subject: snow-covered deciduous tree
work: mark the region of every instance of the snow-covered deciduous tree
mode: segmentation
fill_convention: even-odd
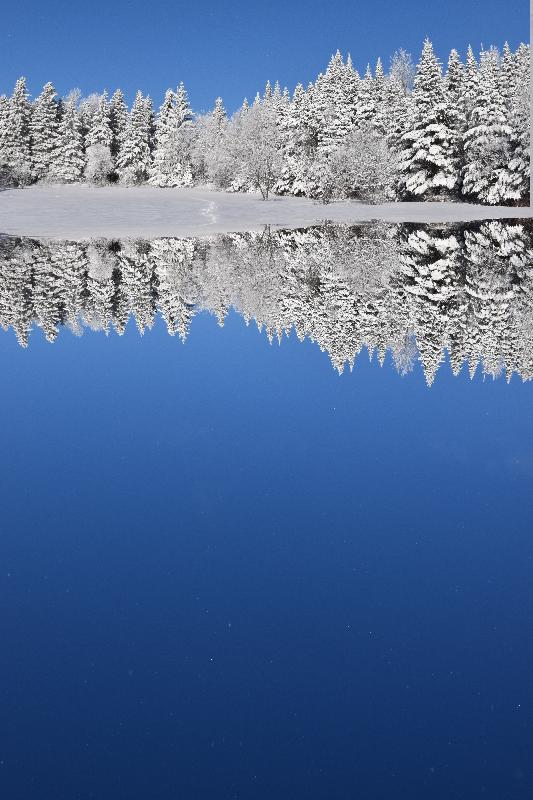
[[[196,121],[197,134],[192,149],[192,158],[195,177],[201,181],[205,180],[223,188],[227,187],[231,181],[231,175],[228,169],[228,161],[225,157],[224,140],[227,131],[228,119],[221,97],[215,100],[215,108],[209,113],[198,117]]]
[[[141,183],[147,180],[151,165],[151,143],[152,127],[151,110],[141,92],[138,91],[129,116],[122,146],[117,159],[117,169],[121,182],[127,185],[133,185]]]
[[[36,180],[48,179],[50,169],[57,154],[59,142],[59,106],[56,92],[53,86],[49,81],[43,88],[41,93],[35,102],[30,126],[32,157],[32,171]]]
[[[389,74],[398,80],[405,95],[411,92],[416,71],[410,54],[400,47],[391,57]]]
[[[402,138],[400,193],[407,198],[423,198],[428,199],[453,196],[457,191],[459,176],[458,145],[458,135],[450,123],[445,87],[440,63],[435,54],[430,40],[426,39],[420,61],[417,68],[413,98],[413,112],[409,128]]]
[[[109,148],[103,145],[95,144],[88,147],[86,151],[86,155],[87,163],[85,171],[85,178],[90,183],[98,186],[102,186],[109,182],[110,175],[112,174],[114,167],[113,159]]]
[[[274,109],[271,103],[259,99],[251,107],[241,110],[231,121],[227,138],[229,150],[228,155],[233,163],[237,184],[260,191],[262,198],[266,200],[281,174],[282,164],[281,148],[282,140]]]
[[[396,158],[389,148],[385,139],[370,124],[354,131],[342,142],[330,150],[328,154],[318,159],[316,166],[321,198],[325,201],[343,197],[354,198],[369,203],[383,202],[394,198],[394,188],[397,178],[398,166]]]

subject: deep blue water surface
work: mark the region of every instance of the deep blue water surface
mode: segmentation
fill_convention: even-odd
[[[0,334],[0,454],[0,796],[6,800],[232,800],[426,800],[527,800],[533,796],[533,384],[453,374],[445,363],[428,389],[420,365],[402,379],[388,355],[383,368],[362,353],[353,372],[339,376],[316,345],[292,335],[277,346],[231,311],[222,330],[211,315],[198,314],[185,345],[168,336],[161,320],[141,339],[131,320],[123,337],[89,332],[79,339],[63,329],[53,345],[36,331],[27,350],[19,347],[12,331]]]

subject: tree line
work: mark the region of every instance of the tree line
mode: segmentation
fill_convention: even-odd
[[[47,83],[38,97],[31,102],[25,78],[19,78],[11,96],[0,96],[0,182],[4,185],[26,186],[34,182],[149,185],[161,187],[182,187],[206,183],[227,191],[259,191],[266,200],[272,193],[319,198],[325,202],[339,198],[354,198],[368,202],[388,200],[462,200],[492,204],[529,204],[529,158],[529,45],[521,44],[514,53],[506,43],[501,52],[495,47],[482,51],[477,59],[470,46],[464,63],[456,50],[451,51],[445,71],[427,38],[415,69],[410,55],[401,49],[395,53],[386,73],[380,60],[361,77],[350,59],[337,52],[317,79],[306,87],[299,83],[292,94],[268,82],[263,93],[228,117],[221,97],[208,114],[193,114],[184,84],[168,90],[156,114],[151,99],[138,91],[130,110],[119,88],[110,98],[107,93],[82,98],[77,90],[60,99],[51,83]]]
[[[400,375],[408,373],[420,362],[429,386],[447,356],[454,375],[467,363],[472,377],[479,367],[484,375],[533,377],[533,229],[510,221],[433,226],[409,224],[393,225],[323,226],[302,230],[223,235],[213,240],[166,238],[150,240],[94,241],[89,243],[51,242],[10,238],[0,239],[0,327],[13,329],[21,345],[27,346],[34,325],[53,343],[63,325],[79,336],[85,328],[122,335],[131,318],[141,334],[153,327],[159,314],[170,334],[186,340],[194,316],[203,310],[215,315],[221,327],[232,307],[249,323],[253,319],[271,343],[295,332],[300,340],[311,339],[327,354],[339,374],[365,350],[382,365],[388,352]]]

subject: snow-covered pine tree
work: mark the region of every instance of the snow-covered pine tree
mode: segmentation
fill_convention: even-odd
[[[176,91],[176,98],[175,102],[176,108],[177,119],[180,126],[192,122],[193,118],[192,110],[189,102],[188,95],[183,82],[180,83]]]
[[[36,180],[46,180],[51,167],[57,154],[59,139],[59,109],[57,95],[53,84],[48,81],[43,88],[42,92],[35,101],[30,126],[32,154],[32,171]]]
[[[327,150],[344,139],[353,128],[355,113],[352,76],[344,63],[341,53],[337,51],[335,55],[331,58],[325,73],[318,78],[315,84],[313,95],[314,110],[316,117],[319,148]]]
[[[112,97],[110,103],[110,125],[113,135],[113,139],[111,147],[112,156],[116,159],[122,145],[127,125],[128,117],[128,109],[122,91],[117,88]]]
[[[356,109],[356,125],[359,127],[364,127],[373,122],[376,115],[376,105],[375,84],[370,66],[368,63],[364,78],[360,83]]]
[[[500,63],[499,76],[499,90],[502,96],[505,100],[507,106],[510,106],[510,102],[516,88],[517,72],[515,65],[515,56],[511,50],[508,42],[506,41],[503,47]]]
[[[477,99],[479,80],[479,68],[471,45],[468,46],[464,75],[464,103],[466,122],[468,126],[471,115]]]
[[[221,97],[217,97],[215,101],[215,105],[212,114],[215,129],[219,132],[221,131],[227,120],[227,113],[225,108]]]
[[[400,89],[399,81],[391,82],[390,78],[385,76],[381,60],[379,57],[376,66],[374,82],[374,95],[375,113],[371,123],[379,135],[385,137],[389,134],[391,127],[391,110],[390,105],[394,98],[391,89],[395,88]]]
[[[447,120],[450,127],[454,132],[456,137],[459,176],[461,176],[464,166],[463,137],[466,127],[465,79],[465,68],[456,49],[452,49],[449,56],[445,81],[445,88],[447,100]],[[460,188],[460,179],[457,187]]]
[[[501,73],[506,72],[505,79],[501,81],[501,93],[505,99],[506,115],[511,131],[508,144],[509,159],[499,174],[496,192],[504,201],[525,204],[529,203],[530,183],[530,100],[529,57],[526,63],[522,63],[521,59],[529,55],[529,49],[512,54],[508,47],[504,51],[501,68]]]
[[[385,76],[382,63],[381,58],[378,58],[376,65],[374,79],[374,100],[376,112],[376,117],[379,117],[384,104],[385,84]],[[374,124],[376,124],[376,120],[374,120]]]
[[[61,119],[58,131],[58,144],[57,151],[49,170],[48,176],[51,181],[63,183],[73,183],[81,180],[85,166],[85,157],[83,151],[83,141],[81,133],[81,126],[77,108],[78,94],[74,91],[64,101]]]
[[[113,132],[111,126],[111,114],[107,91],[104,91],[100,98],[96,111],[90,121],[90,126],[85,139],[86,146],[99,145],[107,148],[111,151],[113,140]]]
[[[499,55],[495,48],[481,53],[480,61],[478,91],[467,125],[463,139],[465,156],[465,165],[463,173],[463,194],[471,199],[486,203],[493,204],[506,201],[506,190],[500,178],[509,161],[510,138],[512,133],[506,113],[505,100],[500,91],[499,76]]]
[[[403,135],[400,167],[401,176],[399,185],[401,196],[405,198],[422,198],[427,199],[452,196],[456,193],[459,179],[458,162],[458,146],[457,133],[450,126],[448,117],[449,112],[441,65],[435,54],[430,40],[426,39],[416,73],[413,95],[413,114],[410,124],[410,129]]]
[[[169,88],[157,115],[155,126],[155,144],[152,165],[150,171],[149,183],[156,186],[172,186],[172,165],[173,157],[171,136],[176,123],[175,93]]]
[[[292,98],[287,105],[286,110],[281,120],[281,127],[280,131],[283,142],[282,149],[282,170],[275,188],[277,194],[306,194],[306,186],[303,180],[303,163],[307,155],[307,145],[309,134],[306,111],[307,97],[303,86],[300,82],[296,87]]]
[[[151,155],[150,148],[152,123],[150,109],[142,93],[138,91],[128,119],[123,144],[117,159],[117,171],[121,181],[127,185],[133,185],[142,183],[147,180],[151,165]]]
[[[168,90],[159,112],[156,124],[154,157],[149,180],[152,185],[163,187],[175,187],[191,185],[192,181],[191,162],[191,142],[188,136],[190,132],[192,115],[184,85],[180,84],[177,91]]]
[[[383,103],[382,108],[376,116],[376,127],[383,130],[388,145],[393,153],[398,153],[401,138],[406,131],[411,115],[411,95],[405,93],[403,84],[397,73],[390,73],[386,79],[383,92]]]
[[[17,80],[12,96],[8,99],[7,106],[4,100],[4,127],[1,141],[0,164],[8,171],[10,179],[20,185],[25,185],[31,182],[32,178],[31,163],[31,146],[30,131],[31,109],[26,84],[26,79],[22,77]]]
[[[11,184],[12,180],[9,168],[4,164],[3,155],[3,144],[7,129],[9,109],[9,101],[6,95],[1,95],[0,98],[0,186]]]

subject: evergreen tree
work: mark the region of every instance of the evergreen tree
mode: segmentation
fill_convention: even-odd
[[[25,78],[20,78],[16,83],[12,96],[8,101],[3,103],[4,127],[1,140],[0,165],[8,170],[13,180],[22,186],[31,182],[32,178],[31,161],[31,146],[30,131],[31,109],[28,97]]]
[[[170,90],[167,91],[164,102],[160,109],[156,124],[154,157],[149,182],[153,185],[163,187],[171,187],[186,186],[192,184],[191,161],[191,151],[192,143],[188,137],[192,115],[184,85],[180,84],[176,93]]]
[[[123,142],[127,125],[128,117],[128,109],[121,90],[117,88],[112,97],[110,103],[110,125],[113,135],[113,139],[111,148],[112,156],[116,159]]]
[[[121,182],[130,185],[142,183],[147,180],[151,165],[151,157],[150,146],[152,133],[151,129],[152,123],[150,109],[142,93],[138,91],[128,119],[123,144],[117,159],[117,169]]]
[[[360,83],[356,109],[356,123],[358,127],[364,127],[371,123],[374,119],[376,114],[376,99],[374,81],[370,65],[367,66],[364,78]]]
[[[449,56],[445,81],[445,87],[447,106],[447,112],[446,116],[449,127],[454,132],[457,145],[457,153],[459,178],[458,187],[460,187],[461,177],[464,165],[463,137],[466,127],[465,77],[465,68],[456,49],[452,49]]]
[[[479,80],[479,68],[471,46],[469,45],[467,52],[466,63],[464,74],[464,104],[466,123],[468,126],[477,99]]]
[[[35,102],[30,126],[32,150],[32,169],[34,177],[38,180],[47,179],[54,160],[57,156],[59,141],[59,110],[56,92],[52,84],[48,82]]]
[[[411,114],[411,96],[405,94],[403,84],[396,73],[390,73],[384,84],[382,106],[377,112],[374,123],[377,130],[382,132],[392,152],[397,153],[400,148],[401,138],[406,131]]]
[[[172,164],[173,160],[172,139],[172,132],[176,124],[176,116],[175,93],[170,89],[168,89],[157,116],[155,127],[155,144],[153,162],[150,172],[149,183],[156,186],[170,186],[174,185],[172,181],[173,175]]]
[[[63,110],[58,132],[58,144],[55,157],[49,169],[49,176],[50,180],[62,183],[73,183],[81,180],[85,166],[85,158],[83,152],[83,141],[81,133],[81,126],[77,109],[77,94],[71,94],[63,104]]]
[[[530,89],[529,80],[524,80],[524,71],[529,77],[529,63],[525,64],[526,70],[520,62],[518,54],[514,55],[504,49],[504,53],[501,70],[506,72],[507,91],[502,92],[505,99],[506,108],[505,112],[510,128],[510,132],[508,144],[509,158],[500,171],[495,192],[503,201],[527,204],[529,200],[530,188]]]
[[[456,190],[459,178],[458,149],[457,133],[450,126],[448,117],[449,112],[441,66],[435,55],[430,40],[426,38],[420,61],[417,68],[413,96],[413,114],[409,129],[402,137],[400,192],[405,198],[424,197],[449,196]]]
[[[87,147],[95,145],[100,145],[107,148],[111,151],[113,140],[113,133],[111,125],[111,114],[110,105],[108,99],[107,90],[101,96],[95,113],[90,121],[90,126],[85,141]]]
[[[466,163],[463,176],[463,193],[473,199],[494,204],[506,200],[506,191],[501,182],[501,175],[509,161],[509,148],[512,132],[506,115],[505,100],[500,91],[499,82],[499,56],[495,50],[481,52],[478,93],[468,121],[468,126],[464,136],[464,146]]]

